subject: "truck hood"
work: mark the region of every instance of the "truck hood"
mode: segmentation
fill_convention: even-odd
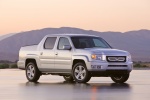
[[[106,49],[92,48],[85,48],[87,49],[83,49],[89,51],[94,54],[98,54],[111,55],[126,55],[130,54],[126,51],[115,49]]]

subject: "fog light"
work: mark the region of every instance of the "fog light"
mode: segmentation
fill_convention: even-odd
[[[91,65],[91,68],[94,69],[101,69],[102,66],[100,65]]]

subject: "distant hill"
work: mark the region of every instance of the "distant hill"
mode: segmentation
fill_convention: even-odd
[[[112,47],[120,49],[129,51],[130,52],[132,56],[134,61],[150,61],[150,30],[143,30],[124,32],[125,33],[117,32],[101,32],[89,30],[85,30],[77,28],[63,27],[59,28],[47,28],[39,30],[35,30],[24,32],[19,33],[11,35],[5,38],[0,39],[0,60],[7,60],[14,61],[18,60],[18,55],[20,47],[28,45],[37,44],[38,44],[45,35],[50,34],[68,33],[85,34],[90,34],[99,36],[105,39]]]
[[[0,41],[11,36],[15,34],[16,33],[9,33],[11,34],[1,35],[0,37]]]

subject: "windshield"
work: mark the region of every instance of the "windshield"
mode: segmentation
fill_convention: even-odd
[[[76,37],[71,37],[71,39],[75,48],[79,49],[90,48],[111,48],[109,44],[103,39],[99,37],[84,36],[74,36]]]

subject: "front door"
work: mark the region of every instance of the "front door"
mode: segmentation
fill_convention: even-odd
[[[57,49],[55,51],[55,68],[57,72],[71,72],[72,66],[72,50],[64,50],[63,47],[65,45],[69,45],[70,47],[70,43],[68,38],[66,37],[60,37],[58,42]]]

